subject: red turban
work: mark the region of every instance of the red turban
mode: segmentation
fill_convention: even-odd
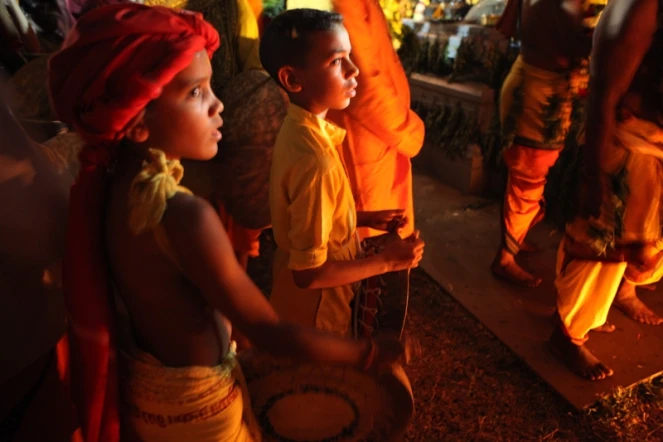
[[[72,30],[60,51],[51,58],[49,66],[49,90],[53,106],[59,118],[73,126],[88,144],[80,155],[81,169],[71,192],[63,273],[63,287],[70,316],[69,336],[71,388],[85,442],[118,442],[119,436],[117,368],[115,358],[114,312],[108,263],[105,255],[104,220],[107,168],[114,156],[113,152],[132,122],[149,102],[160,96],[163,87],[191,63],[196,52],[206,50],[210,56],[219,46],[218,32],[198,14],[130,3],[100,7],[85,14]]]

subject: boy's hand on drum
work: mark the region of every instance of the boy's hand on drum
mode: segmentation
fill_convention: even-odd
[[[389,268],[389,272],[404,270],[410,268],[417,267],[423,256],[425,242],[419,238],[419,232],[417,229],[411,236],[403,240],[397,239],[386,244],[382,252],[382,254]]]

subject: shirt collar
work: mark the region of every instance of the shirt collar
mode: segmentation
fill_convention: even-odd
[[[329,138],[333,146],[337,146],[342,143],[346,135],[346,131],[324,119],[319,117],[312,113],[294,104],[290,103],[288,109],[287,116],[296,122],[322,133]]]

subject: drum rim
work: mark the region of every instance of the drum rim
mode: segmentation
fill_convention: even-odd
[[[349,370],[359,376],[370,378],[374,384],[371,388],[377,388],[389,398],[390,407],[383,403],[384,409],[393,411],[390,424],[388,437],[384,442],[401,440],[414,414],[414,399],[410,383],[401,364],[396,362],[389,368],[375,375],[360,370],[354,367],[344,366],[332,366],[326,367],[318,364],[308,363],[298,363],[282,360],[276,360],[262,353],[249,350],[240,355],[238,359],[239,364],[242,369],[251,401],[251,407],[263,433],[270,440],[301,442],[295,439],[290,439],[275,432],[271,423],[265,425],[268,421],[267,414],[272,405],[267,403],[275,396],[285,396],[292,390],[301,390],[301,386],[297,386],[295,381],[283,382],[273,382],[273,385],[287,386],[285,391],[274,394],[261,392],[256,396],[248,386],[256,382],[263,382],[270,377],[287,376],[293,378],[288,372],[295,370],[305,371],[310,370]],[[335,396],[347,395],[345,402],[352,407],[353,398],[344,391],[345,383],[341,382],[336,383],[337,388],[327,385],[322,386],[316,381],[304,381],[301,385],[311,385],[318,389],[326,389]],[[339,439],[340,434],[325,438],[315,439],[315,442],[338,440],[350,440],[351,433]],[[359,417],[354,431],[362,427],[362,409],[360,405],[354,404],[357,408]],[[254,365],[260,367],[258,376],[250,376],[252,369],[247,372],[246,368],[252,368]],[[265,360],[272,361],[272,369],[267,372],[265,368]],[[256,403],[256,398],[260,398],[260,405]],[[255,357],[253,364],[247,362]],[[351,387],[347,387],[346,391],[352,391]]]

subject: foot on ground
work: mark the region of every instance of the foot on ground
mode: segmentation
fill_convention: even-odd
[[[542,279],[529,273],[520,267],[515,261],[513,255],[502,251],[500,251],[493,262],[491,266],[492,273],[497,277],[505,280],[520,286],[528,287],[532,288],[537,287],[541,284]]]
[[[584,378],[590,380],[601,380],[613,375],[613,370],[608,367],[599,360],[583,345],[579,346],[570,341],[562,332],[559,328],[556,328],[549,340],[548,343],[553,353],[575,373]]]
[[[659,325],[663,323],[663,319],[655,313],[649,308],[636,296],[635,285],[625,281],[623,281],[621,285],[614,301],[614,306],[616,307],[629,317],[634,320],[644,324],[655,325]]]

